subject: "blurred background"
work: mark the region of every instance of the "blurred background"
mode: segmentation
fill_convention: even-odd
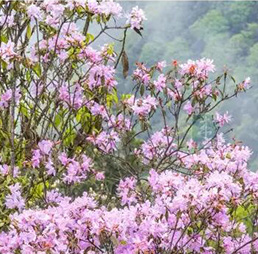
[[[230,134],[230,138],[234,137],[250,147],[253,151],[252,159],[249,167],[253,170],[258,169],[258,2],[252,1],[205,2],[155,1],[120,1],[119,3],[129,12],[131,8],[137,4],[140,8],[144,9],[147,19],[144,23],[143,39],[133,31],[129,32],[126,46],[126,50],[130,63],[130,70],[129,74],[131,74],[135,66],[135,61],[144,62],[149,66],[165,59],[169,65],[175,59],[182,63],[189,59],[198,59],[204,57],[214,59],[217,71],[217,75],[221,74],[222,69],[226,67],[235,78],[237,82],[241,82],[247,77],[251,78],[253,87],[247,92],[225,104],[218,110],[222,113],[228,110],[232,117],[232,121],[229,127],[235,130]],[[119,77],[119,91],[124,93],[128,92],[132,89],[133,84],[129,76],[124,80],[121,74]],[[156,119],[157,128],[160,122],[159,119]]]

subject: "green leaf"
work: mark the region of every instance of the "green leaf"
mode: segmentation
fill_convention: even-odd
[[[1,42],[7,43],[8,41],[8,39],[6,35],[2,34],[1,37]]]
[[[29,117],[28,111],[26,107],[22,104],[20,102],[20,110],[23,115],[27,117]]]
[[[145,91],[144,85],[141,85],[140,90],[140,94],[142,97]]]
[[[30,37],[31,39],[32,32],[30,24],[27,26],[27,28],[26,35],[29,41]]]
[[[86,42],[89,43],[89,42],[94,40],[94,35],[93,35],[89,33],[87,33],[86,38]]]
[[[58,113],[55,117],[54,122],[56,127],[58,127],[62,121],[62,118]]]
[[[26,79],[29,83],[31,80],[31,78],[30,71],[26,71]]]
[[[39,63],[38,63],[34,66],[33,70],[39,78],[41,75],[41,67]]]

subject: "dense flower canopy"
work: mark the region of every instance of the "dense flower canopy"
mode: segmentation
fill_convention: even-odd
[[[257,253],[258,245],[257,218],[258,200],[258,174],[248,170],[248,161],[252,152],[236,140],[230,143],[224,140],[223,129],[231,120],[229,113],[213,111],[223,102],[250,88],[250,77],[239,83],[226,71],[214,80],[215,68],[213,60],[205,58],[179,63],[175,60],[170,64],[162,61],[150,67],[146,64],[137,62],[132,77],[132,94],[117,94],[116,89],[120,75],[118,66],[122,68],[124,78],[128,76],[129,66],[125,45],[127,32],[134,32],[142,36],[143,24],[146,19],[144,12],[136,6],[129,12],[123,10],[119,3],[108,1],[65,0],[35,1],[1,2],[0,89],[0,164],[0,183],[2,191],[0,199],[0,253],[6,254],[17,253],[27,254],[102,253],[180,253]],[[196,139],[192,128],[207,116],[213,133]],[[116,42],[96,48],[95,40],[104,35]],[[161,129],[154,128],[152,120],[155,114],[160,119]],[[91,35],[89,27],[93,23],[99,27],[99,32]],[[121,31],[122,40],[110,34],[110,30]]]

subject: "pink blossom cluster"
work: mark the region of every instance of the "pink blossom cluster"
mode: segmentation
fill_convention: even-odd
[[[25,206],[25,200],[22,198],[21,193],[21,187],[19,183],[17,183],[13,185],[8,186],[11,193],[7,195],[5,199],[5,203],[6,207],[10,209],[14,209],[17,208],[20,212]]]
[[[95,172],[93,168],[93,163],[91,159],[85,155],[82,155],[81,158],[77,159],[72,159],[68,158],[66,154],[62,153],[63,154],[60,154],[58,158],[64,167],[65,167],[66,171],[63,176],[63,181],[70,184],[73,183],[77,183],[82,181],[86,179],[90,173],[91,173]]]
[[[149,95],[144,98],[141,98],[137,99],[133,96],[132,96],[124,101],[125,104],[128,105],[129,109],[133,111],[134,114],[140,117],[146,117],[151,111],[156,109],[158,104],[158,102],[156,98]]]
[[[67,86],[69,85],[64,85],[59,88],[59,96],[58,98],[61,102],[62,103],[71,107],[77,109],[81,108],[83,104],[84,104],[86,100],[83,95],[83,89],[79,83],[77,83],[71,87]]]
[[[141,8],[140,10],[138,6],[137,6],[133,7],[133,8],[131,12],[128,16],[128,18],[127,23],[131,25],[130,26],[132,29],[137,28],[135,29],[140,29],[142,28],[142,24],[145,19],[146,21],[146,18],[143,10]]]
[[[59,0],[47,1],[46,0],[41,2],[32,1],[27,7],[27,14],[32,20],[43,21],[49,25],[53,27],[58,27],[58,26],[62,20],[62,17],[67,10],[73,10],[79,8],[83,8],[88,10],[90,14],[94,17],[100,16],[104,16],[108,17],[110,16],[119,17],[123,17],[123,10],[120,4],[117,3],[112,0],[104,1],[90,0],[92,1],[79,0],[75,0],[57,1]],[[143,21],[147,19],[146,18],[144,12],[136,6],[134,7],[129,15],[126,15],[127,19],[127,23],[133,28],[141,29]]]
[[[94,15],[104,15],[108,16],[110,15],[117,16],[121,15],[122,8],[119,4],[112,1],[107,1],[99,2],[95,0],[91,1],[77,1],[77,0],[57,1],[59,0],[47,1],[46,0],[41,2],[34,2],[27,6],[27,13],[29,17],[35,20],[41,21],[45,21],[49,25],[54,26],[52,27],[57,27],[62,19],[62,16],[67,9],[72,10],[81,7],[86,8]]]
[[[91,90],[94,88],[101,86],[107,87],[109,90],[114,87],[116,86],[117,82],[114,77],[115,69],[111,66],[99,65],[97,65],[90,69],[90,70],[88,82],[88,85]]]
[[[216,111],[215,118],[215,122],[217,122],[221,128],[222,127],[223,127],[225,123],[229,123],[231,120],[231,116],[227,113],[229,112],[227,112],[222,115],[217,112]]]
[[[163,129],[163,130],[155,132],[148,140],[143,143],[138,151],[136,151],[137,154],[143,156],[143,162],[148,164],[151,161],[159,159],[157,158],[162,158],[165,156],[170,156],[175,150],[177,146],[174,141],[172,136],[173,132],[166,129]]]
[[[246,254],[258,248],[258,238],[256,232],[252,237],[246,233],[247,227],[244,217],[240,212],[246,210],[253,211],[257,208],[258,200],[257,173],[249,172],[246,166],[251,153],[246,147],[224,143],[223,138],[218,136],[217,141],[205,151],[196,154],[187,158],[184,162],[190,172],[194,165],[199,165],[200,171],[193,171],[193,175],[185,175],[168,170],[160,173],[153,169],[150,171],[147,183],[148,187],[147,196],[143,197],[137,190],[136,179],[128,178],[121,180],[118,189],[118,195],[125,206],[121,208],[108,209],[103,206],[99,208],[97,202],[85,193],[73,201],[54,192],[48,194],[51,201],[55,196],[59,200],[58,205],[51,206],[46,209],[24,210],[21,214],[16,213],[11,216],[12,222],[10,232],[1,232],[0,253],[12,253],[16,251],[23,253],[48,252],[53,253],[61,253],[67,251],[78,253],[89,251],[93,253],[105,253],[111,245],[115,253],[135,253],[139,252],[156,253],[166,253],[167,251],[213,254],[220,252],[230,254],[235,253]],[[19,185],[12,190],[13,199],[18,198]],[[11,202],[11,206],[16,204]]]
[[[116,150],[117,150],[117,144],[120,140],[118,133],[114,130],[112,130],[109,132],[103,131],[96,135],[97,134],[94,134],[87,138],[87,140],[99,148],[102,152],[106,153],[110,153]]]
[[[213,60],[203,58],[203,59],[198,60],[196,61],[188,60],[188,62],[180,65],[180,71],[182,75],[188,74],[187,75],[203,79],[207,79],[209,72],[213,72],[215,71],[215,67],[213,63]]]
[[[145,66],[145,65],[141,63],[142,64],[137,64],[137,68],[138,69],[134,70],[133,75],[134,79],[145,85],[148,85],[151,78],[150,73],[149,75],[150,69]]]
[[[55,144],[51,141],[47,140],[43,140],[38,143],[38,149],[35,149],[32,151],[33,155],[31,160],[31,164],[33,168],[38,169],[41,167],[45,168],[47,175],[51,176],[55,176],[57,173],[61,173],[61,178],[64,183],[72,184],[73,183],[79,183],[88,178],[89,176],[94,175],[97,180],[103,180],[104,178],[103,172],[99,172],[94,170],[93,166],[93,162],[87,155],[83,154],[77,158],[69,158],[65,152],[57,153],[57,155],[52,152],[53,148]],[[56,163],[57,158],[60,163]]]
[[[12,89],[9,89],[4,92],[4,93],[0,95],[0,109],[3,109],[8,107],[12,101],[12,97],[13,93]],[[14,94],[14,101],[17,105],[18,104],[21,97],[20,90],[16,88]]]
[[[17,53],[15,51],[15,45],[12,41],[8,41],[7,43],[2,42],[1,44],[0,51],[0,58],[7,63],[10,64],[11,60],[17,56]]]

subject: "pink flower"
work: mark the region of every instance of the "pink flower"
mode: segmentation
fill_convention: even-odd
[[[50,190],[52,191],[48,191],[46,195],[46,199],[48,203],[57,203],[57,204],[63,201],[64,199],[62,195],[56,190]]]
[[[47,174],[50,175],[56,176],[54,175],[56,175],[56,171],[53,165],[53,162],[49,159],[45,166],[47,170]]]
[[[48,140],[44,140],[40,142],[39,141],[38,146],[39,148],[42,153],[46,155],[50,155],[49,154],[53,146],[53,142]]]
[[[120,140],[118,133],[113,130],[112,129],[110,133],[104,131],[100,132],[97,136],[94,135],[87,138],[87,140],[95,145],[97,145],[102,151],[106,153],[110,153],[116,150],[116,145]]]
[[[128,15],[127,24],[131,24],[130,25],[132,29],[137,28],[135,29],[140,29],[142,28],[142,24],[145,19],[146,21],[146,18],[143,10],[138,7],[139,6],[135,6],[132,10],[129,16]]]
[[[95,178],[97,179],[95,180],[101,181],[105,179],[105,176],[103,172],[97,172]]]
[[[63,165],[65,166],[66,165],[69,163],[69,159],[66,154],[67,153],[62,152],[64,153],[61,153],[58,157],[58,158],[62,164]]]
[[[114,66],[104,65],[96,65],[90,69],[89,78],[89,87],[91,90],[97,87],[99,87],[103,85],[107,87],[109,90],[116,86],[117,84],[117,82],[114,77],[115,71],[116,70],[112,67]]]
[[[6,43],[2,42],[1,44],[0,53],[0,57],[5,61],[6,61],[8,64],[10,60],[17,55],[15,52],[15,46],[14,42],[10,41],[9,41]]]
[[[18,208],[19,212],[20,211],[25,207],[25,202],[21,195],[20,188],[22,187],[18,184],[20,183],[17,183],[14,185],[9,186],[9,188],[11,192],[11,194],[7,195],[6,198],[5,204],[7,208],[12,209]]]
[[[151,111],[152,110],[156,109],[158,102],[155,97],[151,97],[149,94],[146,98],[143,98],[135,100],[134,105],[130,107],[136,115],[143,117],[147,116]]]
[[[41,21],[43,17],[43,13],[41,12],[40,7],[39,7],[34,4],[30,4],[32,5],[29,5],[27,9],[27,13],[30,18],[33,18],[38,20]]]
[[[186,114],[190,115],[194,112],[194,108],[189,100],[184,106],[183,109],[188,113]]]
[[[164,74],[163,74],[159,75],[159,76],[157,81],[154,81],[154,85],[157,90],[161,92],[163,91],[163,90],[166,86],[166,76],[165,78]]]
[[[134,202],[136,201],[136,197],[135,192],[134,192],[137,180],[133,177],[126,177],[125,179],[121,180],[120,180],[118,188],[118,196],[121,197],[122,200],[121,201],[122,205],[129,204],[129,205]]]
[[[248,77],[244,80],[243,85],[245,89],[249,89],[250,87],[251,81],[250,77]]]
[[[215,67],[213,64],[213,60],[203,58],[201,59],[196,61],[190,60],[187,61],[187,63],[183,64],[180,65],[180,71],[182,75],[188,74],[188,75],[203,79],[207,79],[209,72],[213,72],[215,71]]]
[[[102,13],[108,16],[108,15],[119,16],[120,16],[120,15],[122,11],[122,9],[121,5],[115,2],[111,1],[101,1],[99,6],[98,8],[98,12]]]
[[[221,128],[222,127],[223,127],[225,123],[229,123],[231,120],[231,116],[227,113],[229,112],[227,112],[222,115],[221,115],[217,112],[216,111],[215,118],[215,122],[217,122]]]
[[[6,92],[1,95],[0,106],[2,108],[7,108],[9,104],[10,100],[11,102],[12,96],[12,90],[10,89],[9,88]]]
[[[9,171],[9,166],[6,164],[2,165],[0,165],[0,171],[2,175],[7,175]]]
[[[37,150],[33,150],[33,156],[31,160],[33,168],[37,168],[39,167],[42,156],[39,149],[35,149]]]
[[[165,68],[167,65],[166,61],[160,61],[162,62],[158,62],[156,66],[156,68],[160,71],[162,71],[164,67]]]
[[[187,148],[190,150],[197,147],[197,143],[192,139],[190,139],[187,143]]]
[[[62,64],[69,56],[68,53],[66,51],[62,50],[59,54],[58,52],[58,56]]]
[[[95,115],[99,115],[103,117],[104,119],[108,119],[108,113],[105,106],[103,105],[101,105],[96,102],[91,102],[89,106],[89,108],[92,114]]]

